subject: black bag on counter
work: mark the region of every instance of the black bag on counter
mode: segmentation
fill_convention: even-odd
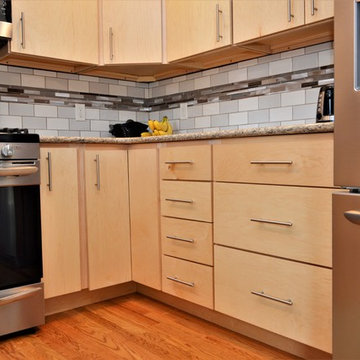
[[[118,137],[137,137],[141,136],[141,133],[147,131],[148,125],[129,119],[123,124],[119,124],[109,125],[110,130],[109,131],[113,136]]]

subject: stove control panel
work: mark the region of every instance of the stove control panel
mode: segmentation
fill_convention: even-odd
[[[12,145],[8,144],[4,145],[1,149],[1,154],[5,157],[12,157],[14,154],[14,149]]]

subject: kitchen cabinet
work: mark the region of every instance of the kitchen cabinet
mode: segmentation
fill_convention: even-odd
[[[60,147],[42,146],[40,151],[41,163],[41,208],[42,230],[43,264],[43,275],[45,298],[49,298],[74,292],[81,291],[80,235],[79,216],[78,159],[76,147]]]
[[[139,147],[133,147],[128,150],[129,158],[129,181],[130,203],[131,243],[132,267],[132,279],[141,284],[160,290],[161,288],[161,267],[160,224],[159,187],[158,164],[158,158],[156,145],[148,148],[143,145]]]
[[[334,0],[305,0],[305,23],[307,24],[326,19],[330,18],[334,16]]]
[[[190,1],[182,0],[166,0],[166,57],[169,62],[226,46],[231,44],[231,5],[229,0],[194,0]]]
[[[86,3],[81,0],[51,1],[37,0],[12,0],[12,10],[13,32],[11,43],[11,52],[26,55],[32,55],[78,62],[98,64],[98,9],[97,0],[87,0]]]
[[[119,1],[111,0],[102,0],[102,27],[104,62],[106,64],[156,63],[162,63],[162,9],[161,0],[123,0]]]
[[[233,0],[233,42],[237,43],[276,33],[277,32],[290,29],[304,24],[304,0],[245,0]]]
[[[126,282],[131,280],[130,228],[129,211],[128,168],[127,150],[121,150],[117,146],[112,147],[89,146],[85,147],[85,177],[87,232],[89,289],[92,290]]]

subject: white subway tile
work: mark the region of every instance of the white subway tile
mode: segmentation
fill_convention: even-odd
[[[105,95],[109,94],[109,84],[93,82],[89,82],[89,92],[95,94],[103,94]]]
[[[34,72],[34,70],[30,68],[21,67],[13,66],[8,66],[8,72],[16,73],[21,74],[33,74]]]
[[[91,130],[94,131],[109,131],[109,121],[99,120],[91,120]]]
[[[172,83],[165,86],[165,95],[169,95],[174,94],[179,92],[179,83]]]
[[[127,96],[127,90],[126,86],[116,85],[112,84],[109,84],[109,93],[110,95],[123,96]]]
[[[100,117],[100,111],[99,109],[87,108],[85,110],[85,118],[87,119],[94,120],[98,120]]]
[[[325,66],[334,64],[334,53],[333,49],[332,49],[320,52],[319,53],[319,66]]]
[[[135,87],[129,87],[127,88],[128,96],[137,98],[141,98],[141,99],[145,98],[145,88]]]
[[[23,124],[21,125],[25,128],[30,129],[46,129],[46,118],[44,117],[26,117],[26,116],[22,118],[22,119]]]
[[[204,116],[200,117],[196,117],[195,120],[195,128],[207,128],[211,126],[211,120],[210,116]]]
[[[112,110],[110,111],[118,112],[118,117],[119,121],[124,122],[128,120],[129,119],[135,120],[136,118],[136,112],[134,111],[125,111],[121,110],[121,111]],[[110,119],[108,120],[118,120],[114,118]]]
[[[240,113],[242,111],[257,110],[259,106],[259,98],[257,97],[251,97],[247,98],[241,99],[239,101],[239,109]]]
[[[80,131],[76,131],[72,130],[73,131],[67,130],[59,130],[58,134],[60,135],[58,136],[72,137],[76,137],[80,136]]]
[[[35,116],[44,117],[57,117],[58,115],[57,108],[56,106],[46,105],[34,105],[34,110]]]
[[[41,136],[58,136],[58,131],[56,130],[48,130],[38,129],[40,130],[36,130],[35,133],[39,134]]]
[[[238,82],[247,80],[247,69],[245,68],[240,68],[242,69],[233,70],[229,72],[229,83]]]
[[[254,66],[251,66],[247,68],[248,74],[248,79],[254,79],[268,76],[269,74],[269,64],[267,63],[263,64],[259,64]]]
[[[69,91],[80,92],[89,92],[89,82],[85,81],[75,80],[69,80],[69,85],[68,83],[69,89]]]
[[[80,75],[79,78],[79,80],[84,81],[95,82],[99,82],[99,78],[94,76],[92,76]]]
[[[219,114],[219,103],[217,102],[215,103],[210,103],[203,105],[203,115],[212,115]]]
[[[314,88],[308,89],[306,91],[306,103],[317,103],[318,99],[319,93],[320,88],[318,87]]]
[[[34,114],[34,105],[30,104],[12,103],[10,103],[9,106],[9,114],[12,115],[29,116],[33,116]]]
[[[179,124],[180,128],[180,130],[183,130],[194,129],[195,125],[195,120],[193,119],[183,119],[185,120],[181,120]]]
[[[69,119],[61,118],[47,118],[47,129],[54,130],[69,130]]]
[[[69,119],[75,118],[75,107],[73,106],[69,107],[58,107],[58,116],[62,118],[71,118]]]
[[[3,72],[5,73],[1,73],[1,78],[0,83],[3,85],[13,85],[20,86],[21,81],[20,74],[7,72]]]
[[[316,53],[312,53],[314,54],[309,54],[301,56],[295,57],[292,59],[293,63],[293,71],[303,70],[306,69],[315,68],[319,66],[318,54]]]
[[[100,112],[99,116],[101,120],[119,120],[119,111],[115,110],[100,110]]]
[[[254,59],[253,59],[242,61],[238,63],[238,67],[239,69],[244,68],[251,66],[257,65],[258,63],[258,59],[256,58]]]
[[[230,113],[237,112],[239,107],[239,103],[238,100],[232,100],[230,101],[223,101],[219,102],[220,106],[220,114],[226,113]]]
[[[81,121],[77,121],[73,119],[70,119],[70,130],[81,130],[85,131],[86,130],[90,130],[90,120]]]
[[[308,104],[306,105],[302,105],[294,106],[293,109],[293,119],[296,120],[314,118],[315,120],[316,116],[316,112],[317,104]]]
[[[285,121],[292,120],[292,107],[283,107],[279,108],[276,108],[270,109],[270,122],[278,121]]]
[[[0,102],[0,115],[8,115],[9,113],[9,104],[5,102]]]
[[[297,105],[301,104],[305,104],[305,90],[301,90],[297,91],[287,92],[281,94],[281,106]]]
[[[210,76],[210,80],[211,86],[215,86],[227,84],[229,82],[228,73],[226,72],[222,73],[220,73]]]
[[[34,69],[34,75],[37,75],[47,77],[56,77],[56,72],[52,71],[42,70]]]
[[[47,77],[45,79],[45,87],[49,89],[62,90],[67,91],[68,89],[68,80],[66,79],[64,79]]]
[[[298,49],[284,52],[281,53],[281,58],[284,59],[291,58],[296,56],[300,56],[305,54],[305,49],[303,48]]]
[[[239,113],[233,113],[229,114],[229,125],[238,125],[247,124],[248,122],[248,113],[246,112],[241,112]]]
[[[58,72],[57,75],[58,78],[66,79],[71,80],[77,80],[79,79],[79,75],[75,74],[69,73]]]
[[[7,72],[8,70],[8,66],[4,65],[0,65],[0,72]]]
[[[182,92],[193,91],[195,88],[194,81],[193,79],[191,80],[187,80],[179,83],[179,91]]]
[[[21,128],[22,126],[22,120],[20,116],[14,116],[4,115],[0,115],[0,126],[1,128],[6,127],[17,128]]]
[[[267,109],[276,107],[280,107],[280,102],[281,104],[280,98],[280,94],[273,94],[271,95],[267,95],[261,96],[258,98],[259,104],[259,109]]]
[[[202,72],[202,76],[210,76],[218,73],[219,71],[219,69],[217,68],[212,68],[214,69],[205,70]]]
[[[21,74],[21,82],[22,86],[28,87],[45,88],[45,77],[41,76],[31,75],[25,74]]]
[[[287,73],[292,71],[292,59],[281,59],[283,60],[274,61],[269,63],[269,73],[270,75],[274,75],[278,74]]]
[[[250,111],[248,114],[248,122],[251,123],[260,123],[269,122],[269,110],[267,109],[263,109],[265,110]]]
[[[322,51],[330,49],[334,48],[333,47],[333,42],[325,42],[327,43],[322,43],[317,45],[311,46],[305,48],[305,53],[308,54]]]
[[[207,88],[211,86],[210,83],[210,76],[206,76],[202,77],[194,79],[194,86],[196,90],[199,89]]]
[[[157,86],[159,87],[152,88],[152,96],[155,97],[165,96],[166,94],[166,90],[165,86]]]
[[[188,115],[190,118],[193,117],[197,117],[203,115],[203,106],[201,105],[193,105],[188,107]]]
[[[218,114],[220,115],[215,115],[211,116],[211,126],[214,127],[219,127],[228,126],[229,124],[229,115],[227,114]]]
[[[280,54],[272,54],[274,55],[269,55],[263,56],[258,58],[258,62],[259,64],[264,63],[269,63],[269,62],[278,60],[282,57],[281,56]]]

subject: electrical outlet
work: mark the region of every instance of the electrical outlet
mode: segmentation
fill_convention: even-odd
[[[187,103],[181,103],[180,106],[180,119],[187,119],[188,117],[188,107]]]
[[[85,120],[85,104],[75,104],[75,119],[79,121],[81,121]]]

